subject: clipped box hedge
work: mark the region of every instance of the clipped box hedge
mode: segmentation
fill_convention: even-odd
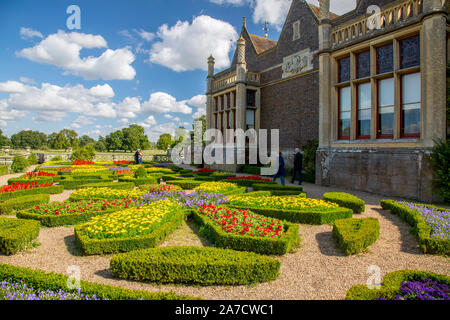
[[[98,183],[94,183],[83,185],[78,186],[77,189],[88,188],[106,188],[122,190],[132,190],[135,188],[135,184],[132,182],[100,182]]]
[[[118,180],[120,182],[131,182],[136,186],[152,183],[157,183],[157,178],[153,176],[149,176],[144,178],[124,177],[119,177]]]
[[[365,210],[365,202],[357,197],[353,195],[347,193],[339,192],[328,192],[323,195],[323,200],[324,200],[335,203],[342,207],[344,207],[352,209],[354,213],[363,213]]]
[[[49,203],[50,199],[50,194],[37,194],[35,195],[31,195],[10,199],[0,203],[0,215],[6,215],[16,210],[21,210],[33,207],[33,206],[43,204]]]
[[[352,210],[347,208],[330,208],[326,210],[322,210],[320,211],[312,209],[294,210],[288,210],[272,208],[262,208],[260,207],[256,208],[244,206],[240,206],[226,205],[236,209],[247,209],[255,213],[269,217],[271,217],[295,223],[318,225],[327,224],[331,224],[335,221],[339,219],[351,218],[353,214]]]
[[[287,195],[301,195],[305,193],[303,193],[303,189],[302,187],[292,186],[285,186],[277,184],[263,183],[255,182],[257,183],[252,184],[252,187],[254,191],[271,191],[272,195],[276,196]]]
[[[26,283],[28,287],[32,287],[33,289],[43,291],[50,290],[56,292],[62,290],[66,292],[77,293],[78,289],[69,289],[67,286],[69,276],[52,272],[48,273],[44,271],[4,264],[0,264],[0,281],[7,281],[11,283],[22,282]],[[81,293],[91,296],[96,295],[99,299],[118,300],[197,300],[197,298],[185,295],[178,295],[173,292],[157,292],[153,293],[145,290],[131,290],[116,286],[106,285],[80,280]]]
[[[184,190],[192,190],[197,187],[201,185],[205,181],[198,181],[192,180],[188,179],[190,180],[169,180],[165,182],[168,184],[176,185],[180,187]]]
[[[4,201],[10,199],[16,198],[28,195],[41,194],[58,194],[63,192],[64,191],[64,187],[59,185],[52,185],[54,186],[45,187],[41,187],[10,192],[0,193],[0,201]]]
[[[195,174],[190,178],[197,181],[210,182],[216,181],[216,180],[213,176],[209,175],[203,175]]]
[[[9,165],[0,165],[0,176],[9,174]]]
[[[150,248],[156,247],[160,243],[165,240],[167,236],[177,229],[182,223],[186,215],[186,210],[180,210],[174,214],[171,218],[160,227],[149,234],[137,237],[112,238],[106,239],[90,239],[83,230],[81,225],[75,227],[75,238],[84,255],[108,254],[115,253],[126,252],[134,250]]]
[[[384,276],[383,283],[379,289],[371,289],[366,285],[358,285],[352,286],[347,292],[345,300],[373,300],[377,298],[393,299],[400,291],[401,282],[416,281],[426,278],[450,285],[450,277],[445,275],[433,273],[433,272],[414,270],[400,270],[388,273]]]
[[[0,252],[1,252],[7,255],[11,255],[23,250],[35,239],[38,237],[40,229],[40,225],[38,221],[32,221],[19,219],[9,218],[0,218]]]
[[[54,181],[53,177],[45,176],[35,177],[31,178],[27,178],[23,176],[21,177],[8,179],[8,185],[19,183],[17,184],[33,182],[44,183],[50,183],[54,182]]]
[[[225,182],[228,182],[237,184],[238,186],[245,187],[251,187],[255,184],[273,185],[277,185],[277,183],[273,181],[262,181],[246,179],[226,179]]]
[[[193,219],[202,229],[202,233],[207,239],[215,244],[215,246],[240,251],[246,251],[270,255],[282,255],[292,251],[292,249],[298,246],[300,242],[299,230],[299,226],[288,222],[284,222],[285,227],[283,236],[278,239],[259,237],[253,237],[229,233],[225,231],[215,222],[206,216],[201,214],[198,210],[192,210],[191,215]]]
[[[84,185],[102,182],[113,182],[113,179],[107,178],[109,179],[82,179],[78,180],[74,179],[68,179],[62,180],[58,183],[63,186],[65,190],[75,190],[79,187]]]
[[[424,253],[446,255],[450,255],[450,239],[444,239],[432,238],[431,236],[432,229],[420,215],[419,213],[411,209],[398,204],[393,200],[381,200],[381,207],[385,210],[390,210],[394,214],[398,215],[400,219],[412,226],[414,232],[418,238],[419,247],[423,250]],[[440,209],[439,210],[445,211],[448,209]]]
[[[101,180],[112,179],[113,177],[112,171],[111,174],[74,174],[68,177],[62,177],[65,179],[84,180]]]
[[[335,220],[332,233],[339,245],[346,255],[350,255],[357,254],[369,246],[376,242],[379,236],[380,230],[379,222],[377,218],[366,218],[358,219],[351,218],[347,219]]]
[[[280,262],[275,259],[248,252],[241,252],[225,249],[206,247],[165,247],[135,251],[111,257],[110,268],[112,275],[119,278],[162,283],[177,283],[207,285],[244,285],[265,282],[274,280],[279,276]]]
[[[272,195],[270,191],[252,191],[254,192],[250,192],[243,194],[239,194],[240,197],[257,197],[266,196],[270,196]]]

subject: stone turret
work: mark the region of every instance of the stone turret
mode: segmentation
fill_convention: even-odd
[[[212,128],[213,106],[213,101],[212,94],[214,78],[214,70],[215,60],[212,54],[211,54],[207,60],[208,64],[207,88],[206,97],[207,95],[206,109],[207,107],[206,118],[206,128],[208,129]]]

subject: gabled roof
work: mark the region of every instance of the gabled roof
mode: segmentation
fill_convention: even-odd
[[[257,54],[264,52],[273,48],[277,45],[277,41],[272,40],[252,34],[248,33],[249,36],[252,42]]]
[[[320,8],[308,2],[307,1],[308,6],[309,6],[316,17],[320,20]],[[334,13],[330,12],[330,19],[334,19],[338,17],[340,16]]]

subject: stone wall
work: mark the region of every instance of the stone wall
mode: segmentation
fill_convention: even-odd
[[[316,184],[342,187],[392,196],[397,196],[416,199],[423,201],[435,201],[440,199],[432,187],[432,169],[431,164],[427,157],[431,152],[426,149],[352,149],[319,149],[317,153],[316,166]]]

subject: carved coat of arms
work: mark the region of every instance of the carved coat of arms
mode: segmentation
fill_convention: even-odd
[[[310,49],[305,49],[293,55],[284,58],[282,67],[283,73],[283,78],[284,78],[308,71],[313,69],[312,58],[313,60],[313,55],[310,51]]]

